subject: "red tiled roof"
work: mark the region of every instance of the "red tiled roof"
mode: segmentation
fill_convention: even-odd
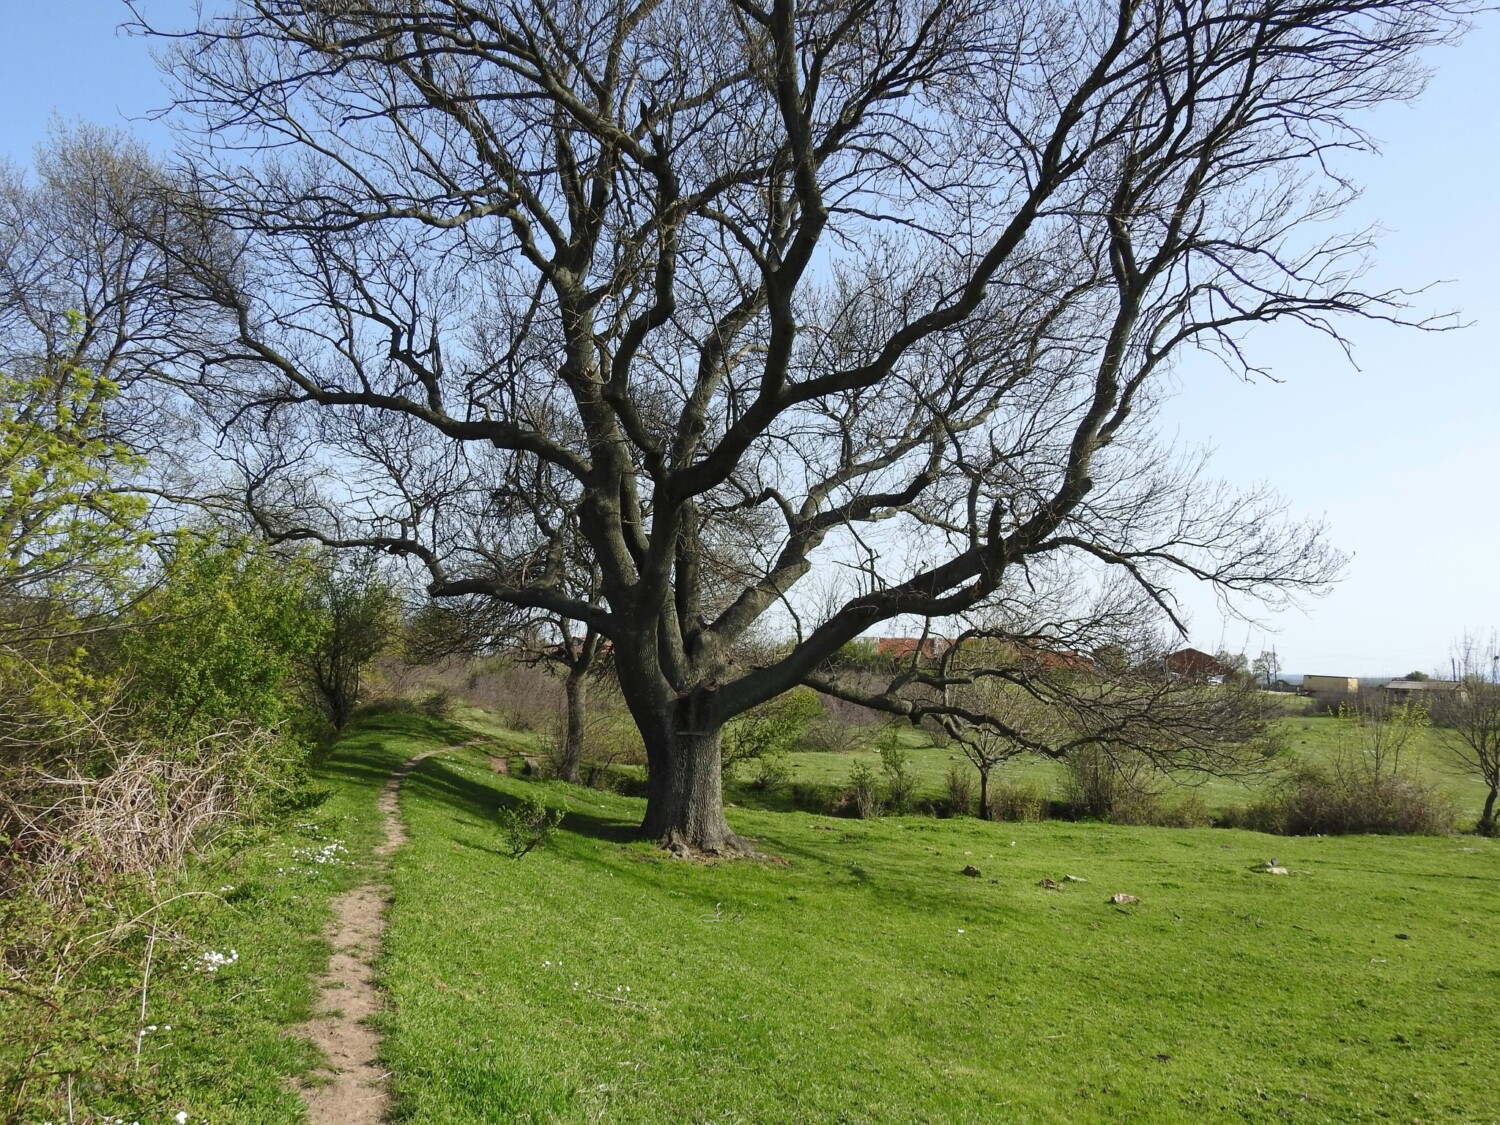
[[[1210,655],[1192,648],[1186,648],[1165,656],[1165,664],[1168,671],[1175,675],[1187,677],[1223,677],[1231,675],[1234,670]]]

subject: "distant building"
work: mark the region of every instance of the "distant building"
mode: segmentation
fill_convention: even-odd
[[[1233,673],[1233,668],[1212,656],[1192,648],[1186,648],[1167,655],[1164,659],[1165,666],[1168,673],[1173,678],[1198,680],[1215,683],[1224,683]]]
[[[1381,690],[1386,702],[1400,705],[1410,703],[1430,706],[1433,701],[1451,693],[1461,691],[1461,686],[1457,681],[1396,679],[1383,684]]]
[[[1334,706],[1352,697],[1357,697],[1359,690],[1359,677],[1318,675],[1304,675],[1302,682],[1303,693],[1313,697],[1323,704],[1330,706]]]
[[[949,648],[949,642],[943,638],[930,636],[925,638],[905,637],[878,637],[875,642],[876,656],[896,660],[905,660],[920,652],[921,659],[936,660]]]

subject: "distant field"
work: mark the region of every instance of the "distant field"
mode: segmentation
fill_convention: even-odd
[[[913,817],[860,822],[738,808],[730,818],[778,862],[683,863],[629,837],[643,807],[638,799],[494,774],[482,750],[463,749],[428,760],[409,779],[402,804],[413,842],[398,855],[383,978],[391,999],[382,1022],[401,1122],[717,1123],[788,1122],[1493,1122],[1500,1119],[1500,916],[1495,909],[1500,843],[1469,838],[1277,838],[1239,831],[1130,828],[1091,824],[998,824]],[[530,791],[568,810],[555,846],[515,862],[505,853],[496,813]],[[842,769],[848,759],[804,755],[799,770]],[[920,753],[927,777],[947,771],[946,751]],[[1272,855],[1295,872],[1286,878],[1254,873]],[[1122,909],[1106,901],[1117,890],[1140,898]],[[352,741],[350,767],[366,752]]]
[[[1460,814],[1460,822],[1471,825],[1478,817],[1486,792],[1481,782],[1455,771],[1448,757],[1440,748],[1436,732],[1424,731],[1415,738],[1407,754],[1420,773],[1454,800]],[[1277,724],[1292,757],[1314,761],[1327,760],[1336,754],[1340,740],[1348,735],[1334,716],[1281,718]],[[879,771],[880,756],[872,749],[842,753],[804,752],[790,754],[793,782],[846,786],[851,769],[861,760]],[[904,733],[911,767],[923,795],[939,796],[950,768],[957,765],[969,768],[958,747],[935,748],[916,730]],[[1212,812],[1253,801],[1268,782],[1263,778],[1243,782],[1230,779],[1183,776],[1180,783],[1198,793]],[[1033,785],[1047,797],[1060,798],[1064,795],[1064,768],[1058,763],[1034,759],[1022,759],[997,769],[993,777]],[[755,803],[755,793],[742,787],[738,795],[743,802]],[[753,765],[741,770],[745,780],[753,776]],[[870,728],[870,738],[874,739],[877,728]]]

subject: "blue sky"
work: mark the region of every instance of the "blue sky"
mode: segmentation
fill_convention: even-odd
[[[1500,249],[1500,21],[1492,17],[1461,46],[1433,54],[1434,80],[1418,104],[1386,106],[1365,123],[1383,144],[1380,157],[1351,159],[1343,166],[1366,190],[1350,214],[1350,227],[1376,222],[1385,229],[1371,286],[1414,287],[1444,281],[1416,301],[1426,311],[1458,310],[1469,327],[1435,335],[1364,323],[1346,324],[1358,368],[1329,343],[1305,332],[1263,331],[1249,341],[1253,359],[1270,368],[1276,381],[1242,382],[1218,368],[1191,358],[1183,363],[1161,421],[1182,445],[1212,447],[1216,474],[1243,483],[1268,483],[1287,498],[1294,513],[1327,519],[1334,543],[1353,555],[1345,580],[1327,597],[1253,625],[1222,617],[1212,599],[1184,590],[1191,613],[1191,644],[1255,653],[1274,645],[1289,673],[1376,675],[1446,667],[1451,642],[1464,632],[1500,627]],[[0,153],[24,165],[54,117],[126,126],[159,150],[170,144],[162,125],[141,119],[166,99],[146,43],[115,31],[126,13],[119,0],[0,0],[0,36],[8,61],[0,72]],[[142,0],[141,9],[155,21],[180,23],[192,7],[186,0]]]

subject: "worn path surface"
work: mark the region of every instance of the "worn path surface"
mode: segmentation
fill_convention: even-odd
[[[328,936],[334,949],[327,974],[318,982],[319,995],[313,1018],[297,1030],[325,1054],[329,1064],[317,1076],[324,1081],[302,1091],[312,1125],[378,1125],[386,1120],[389,1103],[385,1072],[376,1065],[380,1039],[369,1020],[382,1004],[375,982],[374,961],[379,953],[389,889],[383,873],[373,882],[353,889],[333,901],[334,919]],[[408,759],[385,783],[377,804],[384,821],[384,838],[373,853],[380,859],[388,858],[407,838],[398,814],[399,789],[408,773],[424,759],[451,747],[436,747]]]

